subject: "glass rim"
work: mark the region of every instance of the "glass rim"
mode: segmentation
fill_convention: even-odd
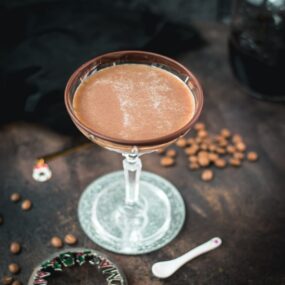
[[[151,52],[142,51],[138,50],[125,50],[121,51],[118,51],[106,53],[100,55],[86,62],[77,68],[70,77],[67,83],[64,93],[64,99],[67,110],[72,120],[82,129],[86,132],[105,141],[120,145],[129,146],[135,146],[142,147],[146,146],[163,145],[175,140],[189,131],[191,127],[197,120],[201,113],[204,101],[204,97],[202,88],[196,76],[183,65],[176,61],[166,56]],[[191,83],[197,88],[197,92],[194,96],[195,104],[195,110],[194,114],[188,122],[184,126],[172,133],[156,138],[149,139],[143,140],[130,140],[120,139],[108,136],[100,132],[94,130],[90,128],[81,122],[76,115],[69,96],[72,87],[79,74],[86,68],[98,62],[100,66],[100,60],[105,57],[115,58],[116,57],[121,58],[118,56],[129,55],[127,54],[138,55],[145,56],[151,56],[157,59],[159,64],[159,60],[163,60],[164,63],[167,67],[167,63],[171,63],[173,65],[178,67],[184,71],[187,76],[191,79]]]

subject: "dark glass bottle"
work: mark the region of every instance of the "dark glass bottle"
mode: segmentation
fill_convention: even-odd
[[[275,101],[285,101],[285,0],[243,0],[235,2],[234,12],[232,20],[230,37],[229,38],[229,56],[231,65],[234,73],[238,80],[250,90],[250,94],[261,99],[267,99]]]

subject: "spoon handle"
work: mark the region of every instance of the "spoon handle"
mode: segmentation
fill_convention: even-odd
[[[222,240],[218,237],[215,237],[208,241],[193,249],[181,256],[173,260],[177,265],[179,269],[179,267],[180,267],[189,261],[201,255],[218,247],[222,244]]]

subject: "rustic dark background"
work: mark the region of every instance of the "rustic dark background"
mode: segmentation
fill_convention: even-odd
[[[34,266],[55,251],[48,242],[53,235],[63,236],[67,233],[74,233],[79,239],[79,245],[100,250],[107,254],[123,268],[131,285],[162,284],[180,285],[197,284],[217,285],[254,284],[285,284],[284,258],[285,250],[285,214],[284,210],[285,196],[284,187],[285,153],[284,149],[285,131],[284,122],[285,118],[284,105],[256,100],[250,97],[236,81],[231,72],[228,61],[227,41],[229,30],[230,1],[119,1],[67,1],[63,0],[17,1],[1,0],[0,5],[1,41],[0,81],[2,90],[0,109],[0,213],[4,218],[4,224],[0,226],[0,277],[8,272],[7,267],[10,262],[18,262],[23,269],[18,277],[25,285]],[[136,257],[118,255],[107,252],[91,242],[81,230],[77,217],[77,203],[83,189],[94,179],[108,172],[121,169],[121,156],[96,146],[50,162],[53,173],[52,180],[42,184],[32,180],[31,171],[36,157],[62,149],[76,143],[81,136],[67,116],[62,102],[64,86],[72,71],[83,62],[99,53],[130,47],[154,50],[171,56],[187,66],[198,76],[205,92],[205,105],[201,119],[207,124],[210,133],[226,127],[243,136],[249,148],[258,152],[261,159],[255,163],[245,162],[240,169],[229,167],[224,170],[215,170],[215,179],[210,184],[200,181],[200,172],[189,172],[183,152],[179,153],[176,167],[165,169],[159,165],[159,157],[155,154],[147,155],[143,158],[144,168],[167,178],[180,190],[187,206],[187,218],[183,230],[175,240],[162,249],[152,253]],[[154,278],[150,272],[151,264],[159,260],[173,258],[215,236],[221,236],[224,245],[220,248],[187,264],[172,277],[164,281]],[[21,212],[20,205],[9,202],[9,197],[14,191],[33,201],[33,209],[28,212]],[[23,249],[20,255],[14,257],[8,250],[10,241],[22,242]],[[87,276],[81,276],[81,284],[87,285]]]
[[[1,38],[0,51],[1,55],[0,70],[0,85],[5,103],[0,105],[0,123],[21,119],[40,122],[60,131],[70,131],[72,127],[64,109],[62,95],[66,82],[73,71],[84,62],[97,55],[110,51],[126,49],[139,49],[157,52],[171,56],[177,55],[184,51],[194,50],[204,45],[204,41],[192,23],[195,20],[228,21],[231,1],[188,1],[184,0],[174,1],[146,1],[138,0],[134,1],[90,0],[73,1],[67,0],[35,0],[9,1],[5,0],[0,2],[0,20]]]

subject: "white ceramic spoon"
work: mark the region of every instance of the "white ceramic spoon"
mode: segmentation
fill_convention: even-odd
[[[193,249],[181,256],[173,260],[158,262],[152,265],[152,271],[153,275],[159,278],[168,278],[182,266],[186,263],[195,258],[201,255],[218,247],[222,244],[222,240],[218,237],[216,237],[203,244]]]

